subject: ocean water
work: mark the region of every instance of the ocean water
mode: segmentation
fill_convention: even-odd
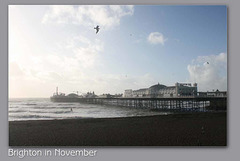
[[[168,112],[152,111],[148,109],[139,109],[123,107],[109,106],[103,105],[89,104],[75,103],[67,102],[69,103],[55,102],[51,102],[49,98],[13,98],[9,100],[9,110],[8,108],[9,121],[32,120],[46,120],[59,119],[82,118],[103,118],[126,117],[140,116],[161,115],[165,115],[170,113]],[[72,107],[72,112],[71,110]]]

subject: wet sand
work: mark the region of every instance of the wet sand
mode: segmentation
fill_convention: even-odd
[[[217,113],[204,113],[184,114],[180,114],[157,116],[136,117],[120,118],[101,118],[95,119],[91,118],[79,119],[52,120],[24,121],[9,121],[9,146],[227,146],[227,125],[226,112],[219,112]]]

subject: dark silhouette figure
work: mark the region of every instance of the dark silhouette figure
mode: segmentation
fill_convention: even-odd
[[[98,25],[95,27],[93,28],[96,29],[96,35],[98,33],[100,29]]]
[[[206,63],[209,64],[209,62]]]

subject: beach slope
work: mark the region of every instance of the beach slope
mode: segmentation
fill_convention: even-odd
[[[218,113],[205,113],[183,114],[179,114],[156,116],[137,117],[119,118],[101,118],[93,119],[95,118],[76,119],[27,121],[9,121],[9,146],[227,146],[227,129],[226,112],[220,112]]]

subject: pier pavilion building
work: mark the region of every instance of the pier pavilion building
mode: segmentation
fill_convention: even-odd
[[[167,86],[160,84],[159,83],[148,88],[146,88],[135,90],[129,89],[124,91],[124,97],[148,97],[152,98],[165,97],[169,97],[188,96],[193,96],[197,95],[197,83],[192,84],[190,83],[180,83],[176,82],[174,86]]]

